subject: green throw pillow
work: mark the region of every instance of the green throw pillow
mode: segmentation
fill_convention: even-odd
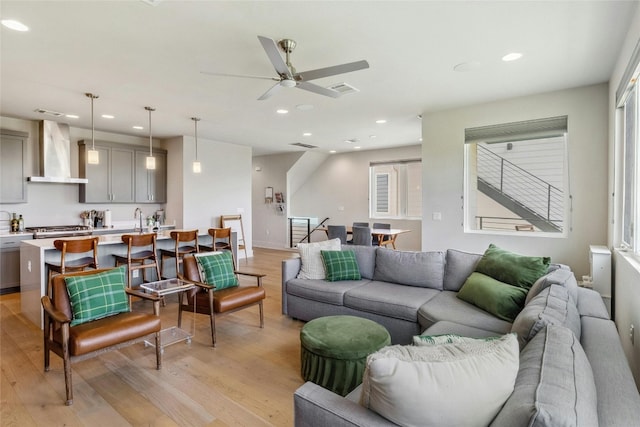
[[[476,266],[475,271],[491,277],[501,282],[527,289],[530,289],[537,280],[548,272],[550,261],[550,257],[533,257],[516,254],[502,249],[491,243]]]
[[[482,309],[496,316],[501,319],[512,322],[524,306],[527,290],[520,287],[514,286],[501,282],[481,273],[475,272],[470,275],[457,295],[457,297]]]
[[[354,280],[360,280],[361,276],[358,264],[355,256],[355,252],[350,250],[340,251],[331,251],[321,250],[321,256],[324,264],[326,275],[326,280],[331,281]]]
[[[126,265],[101,273],[79,276],[66,277],[65,281],[73,313],[73,318],[70,325],[74,326],[94,320],[129,311],[129,303],[125,290],[126,282],[125,277]]]
[[[214,286],[216,290],[234,287],[239,285],[235,272],[232,255],[230,251],[220,251],[216,252],[211,252],[204,254],[195,255],[202,282]]]

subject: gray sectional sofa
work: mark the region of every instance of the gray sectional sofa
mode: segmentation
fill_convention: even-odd
[[[385,248],[352,246],[346,249],[354,250],[362,279],[333,282],[319,279],[297,279],[301,264],[300,258],[288,259],[282,263],[282,312],[288,316],[305,321],[328,315],[353,315],[368,318],[385,326],[390,332],[393,344],[410,344],[415,335],[455,334],[477,338],[498,336],[511,332],[517,333],[520,346],[520,366],[514,391],[493,421],[492,426],[545,426],[566,425],[589,426],[640,426],[640,396],[621,346],[616,329],[598,293],[578,286],[574,275],[567,266],[551,265],[547,274],[536,281],[527,295],[525,307],[513,322],[506,321],[460,299],[456,296],[482,256],[455,250],[443,252],[413,252],[393,251]],[[308,381],[294,393],[295,426],[387,426],[396,424],[359,404],[361,386],[343,398]]]

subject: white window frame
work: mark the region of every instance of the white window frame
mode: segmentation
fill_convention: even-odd
[[[404,160],[383,162],[370,162],[369,196],[370,203],[369,210],[369,214],[370,218],[379,219],[399,219],[422,220],[422,199],[421,179],[416,188],[408,189],[410,181],[408,168],[412,165],[419,165],[420,169],[419,177],[421,177],[421,170],[422,164],[421,159]],[[379,200],[378,177],[387,175],[388,179],[387,181],[388,189],[387,194],[388,200],[386,211],[380,210],[378,204]],[[413,215],[409,215],[410,198],[414,199],[413,205],[417,211]]]
[[[465,233],[480,234],[505,235],[519,234],[534,237],[547,237],[562,238],[567,237],[571,226],[569,171],[567,124],[568,120],[566,116],[556,117],[465,129],[464,172],[464,186],[463,201],[464,217],[463,224]],[[497,215],[493,218],[486,219],[482,226],[479,225],[478,210],[478,146],[516,147],[520,144],[539,144],[550,139],[554,138],[557,142],[560,137],[563,141],[563,153],[562,170],[554,173],[562,184],[548,190],[553,200],[553,214],[551,219],[556,218],[561,215],[561,231],[544,230],[534,227],[533,231],[526,229],[528,222],[524,220],[519,220],[517,215]],[[499,173],[504,173],[501,166]],[[498,180],[502,181],[502,174]],[[540,197],[545,198],[542,193]]]

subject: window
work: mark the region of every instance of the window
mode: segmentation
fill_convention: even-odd
[[[506,232],[535,233],[539,235],[564,235],[567,228],[568,184],[567,149],[566,145],[567,131],[567,116],[557,117],[465,129],[465,171],[464,224],[466,232],[502,233]]]
[[[370,218],[398,218],[421,219],[422,213],[422,181],[421,160],[417,159],[389,162],[376,162],[370,164]]]
[[[621,229],[617,230],[620,234],[620,242],[623,247],[630,248],[636,253],[640,251],[640,241],[635,229],[640,217],[640,207],[638,206],[640,185],[638,181],[640,174],[637,173],[638,159],[640,152],[638,145],[640,136],[638,130],[639,118],[638,103],[639,105],[637,82],[640,72],[640,42],[636,47],[634,52],[616,92],[616,99],[618,111],[617,117],[617,126],[623,139],[620,143],[623,151],[622,170],[622,214]]]

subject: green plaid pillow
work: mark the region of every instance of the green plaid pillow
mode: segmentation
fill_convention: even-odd
[[[238,280],[235,274],[232,255],[230,251],[218,251],[216,252],[209,252],[205,254],[201,254],[195,255],[202,282],[208,284],[215,286],[216,290],[239,286]]]
[[[127,294],[125,292],[126,283],[125,278],[126,265],[105,272],[81,276],[72,276],[64,278],[72,307],[73,317],[70,325],[73,326],[117,314],[130,311]]]
[[[358,264],[355,256],[355,252],[350,250],[340,251],[330,251],[320,250],[326,273],[326,280],[330,281],[353,280],[360,280],[361,276]]]

